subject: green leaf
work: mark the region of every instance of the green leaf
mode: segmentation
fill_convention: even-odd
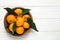
[[[12,34],[14,34],[16,30],[16,22],[14,22],[12,30]]]
[[[29,12],[31,10],[29,9],[23,9],[22,13],[25,14]]]
[[[30,26],[31,24],[31,28],[38,32],[37,28],[36,27],[35,23],[31,23]]]
[[[10,8],[3,8],[6,9],[8,13],[14,13],[14,11]]]
[[[38,32],[38,31],[35,24],[31,18],[27,18],[28,23],[29,23],[31,28]]]
[[[30,18],[27,18],[27,20],[29,23],[29,24],[33,22],[34,21]]]

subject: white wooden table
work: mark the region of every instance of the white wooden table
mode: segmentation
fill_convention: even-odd
[[[60,40],[60,0],[0,0],[0,40]],[[3,9],[6,7],[11,7],[9,8],[19,7],[23,7],[31,9],[31,11],[30,11],[33,17],[33,19],[36,25],[38,30],[40,31],[38,32],[34,32],[36,31],[32,30],[28,33],[24,34],[26,35],[20,36],[13,36],[6,32],[5,28],[4,27],[4,23],[3,25],[4,21],[4,17],[6,13],[6,10]]]

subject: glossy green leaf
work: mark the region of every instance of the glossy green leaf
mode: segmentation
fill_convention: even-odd
[[[14,13],[14,11],[10,8],[3,8],[6,9],[8,13]]]
[[[30,18],[27,18],[27,20],[29,23],[29,24],[33,22],[34,21]]]
[[[31,24],[31,28],[38,32],[37,28],[36,27],[35,23],[31,23],[30,26]]]
[[[29,9],[23,9],[22,14],[25,14],[29,12],[31,10]]]
[[[16,22],[14,22],[12,30],[12,34],[14,34],[16,30]]]
[[[31,18],[28,18],[27,20],[30,25],[31,28],[38,32],[38,31],[35,24]]]

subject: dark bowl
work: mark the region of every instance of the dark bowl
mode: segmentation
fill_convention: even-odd
[[[27,29],[23,29],[25,30],[23,34],[17,34],[15,31],[15,34],[12,34],[12,32],[10,32],[8,28],[9,26],[9,24],[6,19],[8,15],[11,15],[8,13],[7,12],[4,18],[4,26],[7,32],[13,35],[18,36],[22,35],[30,29],[31,28]],[[18,8],[23,10],[25,8],[17,7],[15,8],[12,9],[14,10]],[[32,19],[32,17],[30,13],[29,11],[28,13]],[[13,13],[13,15],[17,16],[17,15]]]

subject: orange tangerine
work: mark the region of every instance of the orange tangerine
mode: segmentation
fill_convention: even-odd
[[[22,27],[17,27],[16,29],[16,33],[19,34],[23,34],[24,32],[24,28]]]
[[[29,19],[30,17],[30,15],[27,14],[22,17],[25,19],[26,22],[28,17]]]
[[[14,10],[14,12],[18,15],[22,14],[22,9],[17,8],[17,9]]]
[[[16,25],[18,26],[22,26],[24,22],[24,18],[20,17],[17,17]]]
[[[9,30],[12,31],[13,23],[9,25]]]
[[[26,22],[24,22],[23,27],[27,29],[31,26]]]
[[[10,23],[14,23],[16,21],[16,17],[13,15],[8,15],[7,18],[7,22]]]

